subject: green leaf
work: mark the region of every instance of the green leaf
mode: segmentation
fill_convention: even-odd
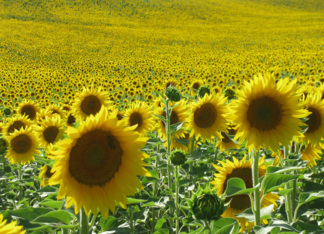
[[[44,201],[40,203],[41,205],[49,207],[55,209],[60,209],[62,206],[64,202],[65,201],[56,201],[50,200],[52,201]]]
[[[118,221],[115,217],[111,216],[109,216],[108,219],[105,219],[103,216],[100,220],[99,223],[102,230],[105,231],[113,230],[114,228],[118,227]]]
[[[29,220],[33,220],[38,217],[42,215],[44,215],[48,213],[53,211],[53,209],[45,208],[34,208],[28,207],[30,208],[25,208],[21,209],[8,211],[8,212],[10,215],[18,217]]]
[[[180,122],[170,125],[170,129],[171,135],[172,135],[179,130],[180,130],[184,122]]]
[[[298,178],[298,175],[274,174],[269,174],[271,175],[266,175],[262,183],[262,186],[264,194],[266,194],[277,189],[281,187],[282,184],[294,179]]]
[[[167,220],[164,218],[162,218],[158,220],[155,226],[156,231],[157,230],[162,228],[164,223],[166,223]]]
[[[154,232],[154,234],[169,234],[169,229],[163,228],[165,229],[160,229]]]
[[[282,196],[284,196],[289,193],[289,192],[293,190],[294,189],[283,189],[279,191],[278,194]]]
[[[138,199],[128,197],[127,199],[130,205],[131,204],[138,204],[144,202],[145,202],[148,200]]]
[[[280,167],[274,166],[271,166],[267,167],[266,175],[269,174],[282,174],[293,171],[304,169],[304,167]]]
[[[261,209],[260,213],[261,219],[271,219],[272,217],[273,210],[274,206],[274,204],[272,204],[268,206]],[[241,218],[245,218],[250,222],[254,222],[255,218],[254,214],[251,208],[248,208],[241,213],[234,216]]]
[[[213,221],[212,226],[212,233],[219,234],[237,233],[238,233],[239,229],[239,225],[237,221],[235,219],[229,218],[222,218],[216,221]]]
[[[176,141],[181,144],[185,145],[187,148],[189,146],[190,140],[188,139],[173,139]]]
[[[300,220],[293,224],[293,226],[301,232],[298,233],[303,232],[301,231],[306,231],[306,233],[323,233],[323,230],[315,223],[305,222],[301,220]]]
[[[52,225],[57,226],[59,223],[70,224],[72,218],[70,213],[64,210],[59,210],[57,211],[53,211],[49,212],[46,214],[38,216],[38,217],[31,222],[32,223],[45,223],[49,225]]]
[[[299,206],[306,203],[314,200],[319,198],[323,198],[324,196],[324,191],[321,191],[317,193],[301,193],[299,196]]]
[[[228,180],[226,190],[225,192],[226,196],[230,196],[242,194],[250,194],[257,188],[252,188],[246,189],[246,186],[244,181],[240,178],[235,177]]]
[[[166,123],[167,120],[166,119],[164,116],[154,114],[155,116],[159,118],[159,119],[165,123]]]

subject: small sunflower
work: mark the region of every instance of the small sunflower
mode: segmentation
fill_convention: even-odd
[[[252,160],[246,161],[246,155],[240,162],[233,156],[233,162],[226,160],[226,163],[219,161],[222,166],[213,165],[218,172],[215,176],[215,179],[211,182],[215,187],[219,196],[220,196],[226,191],[227,181],[230,179],[235,177],[240,178],[245,182],[247,188],[253,188],[252,175]],[[242,195],[236,195],[226,198],[225,203],[230,202],[229,206],[223,214],[222,217],[229,217],[237,219],[241,224],[241,229],[242,233],[246,228],[249,232],[253,227],[255,222],[249,222],[244,218],[238,218],[234,216],[242,212],[246,209],[251,207],[251,202],[249,197],[246,193]],[[265,195],[261,202],[261,208],[266,207],[274,203],[274,207],[278,207],[276,201],[279,200],[279,196],[276,194],[270,193]],[[261,157],[259,161],[259,176],[261,177],[265,175],[267,166],[264,165],[265,157]],[[265,219],[263,222],[266,223]]]
[[[14,133],[7,137],[7,142],[9,142],[9,148],[5,157],[9,160],[11,164],[18,163],[16,164],[21,163],[24,165],[30,163],[30,161],[34,160],[34,154],[38,153],[37,147],[38,145],[36,133],[34,131],[32,127],[27,127],[14,132]]]
[[[41,178],[41,187],[44,187],[48,185],[48,179],[54,174],[51,171],[52,168],[49,166],[45,164],[41,169],[41,171],[38,177],[40,180]]]
[[[307,161],[308,161],[307,166],[312,167],[317,165],[316,161],[314,160],[322,160],[321,156],[319,154],[323,153],[322,152],[323,146],[321,145],[314,146],[310,144],[305,145],[307,146],[303,146],[302,151],[302,155],[301,159]]]
[[[237,127],[237,133],[234,140],[239,139],[241,144],[245,139],[250,152],[255,147],[257,151],[261,146],[269,147],[275,152],[281,145],[287,146],[294,136],[302,136],[299,130],[302,123],[300,119],[305,117],[310,113],[306,110],[302,109],[302,104],[298,103],[299,95],[297,88],[296,80],[280,79],[276,85],[274,78],[269,75],[264,77],[260,75],[250,82],[245,82],[243,89],[237,91],[238,100],[233,100],[228,116]]]
[[[192,96],[197,95],[197,93],[199,89],[204,83],[201,79],[196,79],[198,80],[195,80],[192,82],[190,88],[191,86],[191,94]]]
[[[172,125],[178,123],[183,122],[182,127],[185,128],[187,127],[188,109],[187,105],[186,105],[185,101],[181,100],[180,102],[174,103],[170,102],[172,107],[173,106],[170,119],[170,125]],[[161,119],[157,118],[156,117],[157,123],[155,127],[155,128],[163,139],[166,139],[166,133],[165,124]],[[173,138],[179,138],[184,137],[184,134],[185,130],[183,129],[179,129],[173,136]],[[158,108],[156,112],[156,114],[162,116],[166,119],[166,113],[164,109],[165,108]]]
[[[324,136],[324,100],[321,100],[321,97],[319,93],[314,93],[316,94],[308,95],[308,96],[306,100],[306,104],[307,110],[311,113],[305,123],[308,125],[306,132],[304,132],[304,136],[303,141],[310,143],[314,145],[318,145],[321,141],[321,140]]]
[[[141,103],[133,103],[130,108],[125,111],[123,120],[126,126],[133,126],[137,125],[135,129],[134,130],[143,135],[144,135],[150,130],[154,123],[153,114],[152,108],[145,103],[143,102],[139,102]]]
[[[18,221],[14,221],[8,224],[6,224],[7,220],[4,220],[2,214],[0,214],[0,233],[3,234],[23,234],[27,232],[24,230],[20,230],[24,227],[22,226],[16,226],[17,222]]]
[[[180,150],[187,151],[190,149],[191,149],[191,143],[192,145],[190,135],[188,132],[184,132],[184,135],[179,138],[172,139],[171,148],[171,150],[175,148],[176,149]],[[188,142],[188,146],[185,146],[187,145],[181,143],[182,140],[186,140]]]
[[[17,116],[9,119],[7,124],[5,125],[4,130],[5,135],[9,136],[9,135],[13,133],[17,130],[19,130],[23,128],[25,128],[32,125],[33,122],[26,117],[28,116]]]
[[[239,145],[234,142],[227,134],[231,135],[235,135],[236,131],[231,127],[227,129],[227,133],[225,132],[221,132],[222,137],[223,137],[222,139],[217,141],[216,147],[219,147],[221,152],[226,151],[232,149],[238,149],[239,147]]]
[[[213,95],[206,95],[202,98],[199,98],[197,103],[194,103],[192,107],[192,113],[189,119],[189,124],[188,128],[191,129],[191,138],[194,134],[197,140],[200,136],[204,141],[209,140],[216,136],[219,140],[222,138],[221,134],[217,131],[226,131],[226,126],[227,128],[225,116],[227,112],[227,106],[225,105],[226,99],[223,95],[217,95],[211,94]]]
[[[63,119],[65,116],[65,112],[64,114],[63,108],[56,104],[53,104],[46,107],[47,112],[48,112],[52,115],[58,115]]]
[[[80,118],[84,119],[91,115],[95,115],[100,111],[102,107],[108,107],[109,102],[108,101],[109,96],[107,92],[101,90],[101,87],[97,90],[96,90],[92,88],[90,89],[84,88],[83,91],[77,94],[74,102],[72,108],[77,117],[82,117]]]
[[[27,118],[31,120],[35,120],[37,115],[38,109],[39,109],[34,101],[29,100],[27,101],[25,100],[20,104],[18,108],[18,112],[20,115],[24,115],[28,117]]]
[[[39,135],[39,139],[41,140],[41,145],[45,147],[47,147],[51,144],[55,143],[59,140],[63,138],[64,131],[64,127],[63,120],[58,116],[60,115],[56,115],[51,118],[46,117],[36,129]]]
[[[52,114],[51,113],[49,110],[42,108],[42,110],[41,108],[37,114],[36,119],[37,124],[39,124],[39,126],[41,122],[47,117],[51,117]]]
[[[116,200],[123,208],[128,203],[127,196],[134,195],[138,189],[143,189],[138,176],[150,176],[150,174],[143,166],[147,165],[142,161],[147,155],[138,150],[145,146],[147,139],[139,136],[139,134],[131,130],[117,120],[115,112],[108,116],[108,110],[103,107],[96,116],[91,116],[81,123],[78,129],[69,127],[67,131],[69,138],[57,143],[52,158],[56,160],[51,172],[55,173],[49,180],[49,185],[53,185],[60,184],[58,199],[66,198],[68,209],[73,203],[76,215],[83,206],[87,215],[90,210],[95,214],[98,214],[98,208],[104,217],[108,217],[109,209],[114,213]]]

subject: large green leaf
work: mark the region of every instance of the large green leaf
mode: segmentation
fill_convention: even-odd
[[[41,205],[49,207],[55,209],[60,209],[62,206],[64,202],[65,201],[58,201],[50,200],[48,201],[44,201],[40,203]]]
[[[274,204],[272,204],[268,206],[261,209],[260,213],[261,219],[271,219],[272,217],[273,210],[274,206]],[[245,218],[250,222],[254,222],[255,219],[254,214],[251,208],[249,208],[247,209],[241,213],[235,216],[241,218]]]
[[[235,219],[229,218],[222,218],[216,221],[213,221],[212,226],[212,233],[219,234],[237,233],[238,233],[239,229],[239,225],[237,221]]]
[[[60,210],[56,211],[52,211],[47,213],[48,214],[41,215],[36,218],[33,221],[32,219],[32,223],[43,223],[45,224],[57,226],[59,224],[66,224],[66,225],[70,224],[71,220],[73,219],[72,214],[64,210]]]
[[[319,198],[323,198],[324,196],[324,191],[320,191],[316,193],[301,193],[299,196],[299,206],[306,203],[314,200]]]
[[[267,173],[267,175],[272,174],[282,174],[293,171],[304,169],[304,167],[280,167],[274,166],[271,166],[267,167],[266,175]]]
[[[246,187],[245,182],[240,178],[236,178],[236,177],[228,180],[226,189],[225,194],[226,196],[230,196],[244,194],[251,194],[257,188],[252,188],[246,189]]]
[[[266,194],[272,191],[276,190],[281,187],[282,184],[294,179],[298,179],[298,175],[282,174],[269,174],[271,175],[266,175],[262,183],[262,190],[264,194]]]
[[[48,213],[53,211],[53,209],[45,208],[34,208],[30,207],[28,208],[23,208],[21,209],[8,211],[8,212],[10,215],[18,217],[29,220],[33,220],[38,217],[42,215],[44,215]]]
[[[115,217],[111,216],[109,216],[108,219],[105,219],[103,216],[100,220],[99,223],[102,230],[105,231],[113,230],[114,228],[118,227],[118,221]]]

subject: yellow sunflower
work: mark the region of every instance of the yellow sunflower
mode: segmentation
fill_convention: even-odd
[[[307,110],[311,113],[305,123],[309,126],[304,134],[303,142],[309,143],[313,145],[318,145],[321,141],[321,140],[324,136],[324,100],[321,100],[321,96],[319,92],[314,94],[309,94],[306,100],[306,104]]]
[[[48,112],[52,115],[58,115],[63,119],[65,115],[64,111],[63,110],[61,106],[60,108],[60,106],[56,104],[53,104],[46,107],[47,112]]]
[[[95,115],[100,111],[102,107],[108,107],[109,103],[108,100],[109,96],[107,92],[101,90],[101,87],[97,90],[93,89],[84,88],[83,91],[77,94],[75,100],[73,104],[72,109],[76,115],[76,117],[80,117],[84,119],[91,115]]]
[[[298,103],[299,95],[297,88],[296,79],[290,82],[288,78],[279,80],[276,85],[274,78],[269,75],[264,77],[260,75],[250,82],[245,82],[243,89],[237,91],[238,99],[232,102],[228,116],[237,127],[237,133],[234,140],[239,139],[239,144],[245,140],[250,152],[255,147],[257,151],[261,146],[269,147],[275,152],[281,144],[285,146],[289,144],[291,140],[294,136],[302,136],[299,130],[302,123],[300,119],[305,117],[310,113],[306,110],[302,109],[302,104]]]
[[[51,113],[49,110],[43,108],[39,110],[37,114],[36,119],[37,124],[39,124],[47,117],[51,117],[52,114]]]
[[[24,115],[28,117],[27,118],[31,120],[35,120],[36,118],[37,113],[39,108],[38,107],[34,101],[30,100],[23,100],[25,101],[21,102],[18,108],[18,112],[20,115]]]
[[[41,187],[44,187],[48,185],[48,179],[54,174],[51,171],[52,168],[49,166],[45,164],[41,169],[41,171],[38,177],[40,180],[41,178]]]
[[[225,105],[226,99],[223,95],[219,94],[218,95],[212,94],[210,95],[206,95],[202,98],[199,98],[197,103],[192,104],[192,113],[189,119],[189,124],[188,128],[191,129],[191,137],[195,135],[196,141],[200,136],[203,140],[203,141],[212,139],[214,136],[221,140],[222,136],[218,131],[226,132],[227,125],[226,124],[225,114],[227,113],[227,106]]]
[[[143,159],[148,156],[139,150],[145,146],[147,139],[139,136],[139,134],[131,130],[117,120],[115,113],[108,115],[108,110],[103,107],[96,116],[91,116],[81,123],[78,129],[69,127],[67,131],[69,138],[62,141],[56,144],[56,150],[52,152],[53,157],[56,161],[51,171],[55,174],[49,179],[49,185],[53,185],[60,184],[58,199],[66,198],[66,207],[69,208],[73,203],[76,215],[82,206],[87,215],[91,209],[94,214],[98,214],[98,208],[104,217],[108,218],[109,208],[113,213],[115,210],[115,200],[123,207],[128,204],[127,197],[135,194],[138,189],[143,189],[138,176],[150,176],[150,173],[142,166],[145,166]]]
[[[170,102],[171,106],[175,106],[172,109],[170,120],[170,125],[172,125],[178,123],[183,122],[182,127],[185,128],[187,127],[188,109],[187,105],[186,105],[185,101],[181,100],[180,102],[174,103]],[[160,119],[156,117],[157,124],[156,122],[155,128],[158,132],[161,137],[166,140],[166,134],[165,123]],[[179,129],[173,136],[173,138],[179,138],[184,137],[185,130],[183,129]],[[164,108],[157,108],[156,114],[162,116],[166,119],[166,113],[164,109]],[[164,107],[164,103],[163,106]]]
[[[236,130],[231,129],[226,133],[225,132],[221,132],[221,134],[223,138],[217,141],[216,146],[217,148],[218,146],[221,152],[223,152],[232,149],[238,149],[239,147],[239,145],[234,142],[227,134],[232,135],[236,135],[231,133]]]
[[[32,125],[33,122],[26,117],[28,116],[18,116],[10,118],[4,128],[4,134],[8,136],[17,130],[19,130],[23,128],[25,128]]]
[[[22,226],[16,226],[17,222],[18,221],[14,221],[8,224],[6,224],[7,220],[4,220],[2,214],[0,214],[0,233],[3,234],[23,234],[27,232],[24,230],[20,230],[24,227]]]
[[[191,144],[192,144],[191,140],[190,135],[188,132],[184,132],[184,135],[179,138],[172,139],[171,147],[171,151],[173,148],[185,151],[189,151],[187,150],[191,149]],[[188,146],[185,146],[187,145],[181,143],[181,140],[186,140],[188,142]]]
[[[51,118],[47,117],[39,124],[41,125],[35,128],[38,133],[41,145],[46,148],[47,147],[51,144],[55,143],[59,140],[63,138],[64,130],[64,126],[63,121],[60,117],[59,115],[55,115]]]
[[[16,164],[21,163],[24,165],[30,163],[30,161],[34,160],[34,154],[39,153],[37,149],[38,143],[36,133],[35,133],[33,128],[31,127],[25,127],[27,128],[23,128],[18,131],[16,131],[6,138],[7,142],[9,142],[9,148],[5,157],[9,160],[11,164],[18,163]]]
[[[130,108],[129,108],[124,112],[124,116],[123,120],[126,126],[133,126],[137,125],[135,129],[134,130],[143,135],[147,134],[145,133],[149,131],[150,131],[154,123],[153,114],[152,108],[145,103],[144,102],[141,102],[137,103],[133,103]]]
[[[247,188],[253,188],[252,175],[252,160],[246,161],[246,155],[240,162],[233,156],[233,162],[226,160],[226,163],[219,161],[222,166],[219,166],[212,164],[218,172],[215,176],[214,180],[211,182],[215,187],[219,196],[225,192],[228,180],[235,177],[241,178],[245,183]],[[236,215],[251,207],[251,203],[250,198],[246,193],[242,195],[237,195],[225,198],[225,203],[230,201],[229,207],[226,210],[222,215],[222,217],[229,217],[237,219],[241,225],[241,232],[247,229],[249,232],[253,227],[255,222],[249,222],[244,218],[239,218],[234,215]],[[261,202],[261,208],[266,207],[274,203],[274,207],[278,207],[276,200],[279,200],[279,195],[270,193],[265,195]],[[267,166],[264,165],[265,157],[261,157],[259,161],[259,176],[261,177],[265,175]],[[267,223],[267,221],[263,219],[263,223]]]
[[[320,160],[322,159],[320,155],[318,155],[322,153],[323,146],[322,144],[315,146],[314,146],[310,144],[305,145],[307,146],[303,146],[302,151],[302,155],[301,159],[307,161],[308,161],[307,166],[312,167],[318,164],[316,162],[315,160]]]
[[[191,84],[191,96],[197,95],[198,89],[205,83],[200,79],[196,79],[198,80],[194,80]]]

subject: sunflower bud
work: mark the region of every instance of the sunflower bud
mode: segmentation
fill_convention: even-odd
[[[11,113],[12,113],[10,108],[5,108],[3,111],[4,115],[7,116],[11,115]]]
[[[8,145],[6,141],[2,138],[0,138],[0,154],[4,154],[5,153],[7,149],[7,145]]]
[[[208,95],[210,94],[210,90],[209,86],[205,85],[204,85],[200,86],[200,87],[198,91],[199,96],[202,98],[206,95],[204,94],[208,94]]]
[[[172,101],[176,102],[180,101],[181,97],[180,91],[175,87],[171,85],[170,86],[166,88],[165,93],[168,98]]]
[[[177,151],[173,151],[171,155],[171,161],[173,165],[181,165],[185,163],[186,161],[186,157],[184,153],[182,151],[178,150]]]
[[[225,209],[223,200],[217,196],[215,190],[211,190],[208,188],[202,191],[199,187],[198,193],[194,195],[192,200],[189,205],[191,206],[192,211],[197,219],[208,220],[216,220],[220,218]]]

